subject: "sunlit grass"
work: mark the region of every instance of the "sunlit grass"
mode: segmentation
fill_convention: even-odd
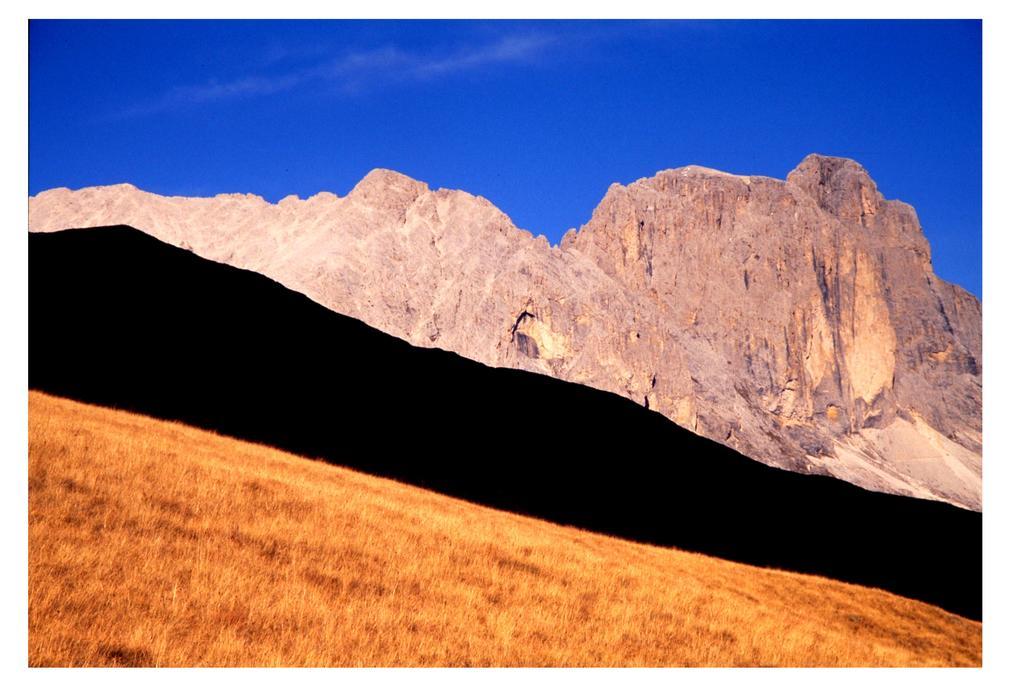
[[[918,602],[825,579],[749,567],[699,555],[627,542],[477,506],[430,492],[176,424],[33,393],[30,397],[29,657],[31,665],[295,665],[576,665],[788,665],[980,665],[981,625]]]

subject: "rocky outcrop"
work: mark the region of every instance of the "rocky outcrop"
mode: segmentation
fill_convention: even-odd
[[[30,199],[30,229],[41,231],[125,223],[209,258],[263,273],[322,304],[418,345],[442,347],[490,365],[531,370],[621,394],[760,461],[797,471],[830,474],[871,489],[944,500],[977,510],[981,505],[981,309],[976,298],[934,276],[927,243],[911,206],[883,198],[864,169],[853,161],[810,155],[785,180],[739,176],[692,166],[610,188],[588,223],[553,247],[517,227],[487,200],[458,191],[436,190],[393,171],[374,170],[344,198],[323,192],[304,201],[292,196],[272,205],[253,195],[222,195],[211,198],[160,197],[129,186],[50,190]]]
[[[562,249],[584,253],[635,292],[644,292],[668,310],[665,318],[687,322],[687,334],[711,341],[726,359],[726,367],[713,370],[727,374],[746,401],[772,422],[769,432],[796,446],[796,468],[804,463],[871,488],[901,487],[890,475],[910,485],[912,496],[930,492],[971,507],[980,507],[981,395],[980,305],[974,297],[934,276],[929,249],[912,207],[884,199],[865,170],[853,161],[810,155],[785,180],[734,176],[694,167],[664,172],[626,187],[613,186],[587,225],[563,238]],[[738,439],[734,425],[723,424],[698,393],[697,430],[721,440]],[[735,443],[745,452],[763,448],[758,434],[753,444]],[[890,438],[894,433],[915,433],[915,443]]]

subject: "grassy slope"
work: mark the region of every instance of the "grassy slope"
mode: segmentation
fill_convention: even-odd
[[[32,665],[838,665],[979,665],[982,625],[912,600],[828,580],[745,566],[689,553],[631,543],[477,506],[411,487],[175,424],[34,393],[30,395],[29,657]]]

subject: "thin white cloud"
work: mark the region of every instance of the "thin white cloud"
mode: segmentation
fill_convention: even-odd
[[[413,73],[419,77],[437,76],[481,67],[493,64],[516,62],[527,62],[533,60],[552,43],[552,37],[538,34],[508,36],[482,48],[461,51],[457,53],[434,59],[423,60],[414,66]]]
[[[250,75],[228,81],[211,81],[204,84],[174,87],[152,101],[122,110],[121,115],[138,116],[158,113],[178,108],[231,100],[280,94],[308,84],[332,84],[350,92],[375,84],[408,80],[428,80],[454,76],[460,73],[492,66],[534,62],[553,42],[553,37],[541,34],[508,35],[494,42],[480,46],[464,47],[444,53],[427,54],[407,52],[391,46],[359,52],[351,52],[314,65],[272,75]]]

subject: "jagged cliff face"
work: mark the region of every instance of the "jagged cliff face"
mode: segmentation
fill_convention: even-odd
[[[884,199],[864,170],[853,161],[811,155],[784,180],[741,177],[695,167],[663,172],[625,187],[614,184],[588,224],[567,234],[558,248],[519,229],[487,200],[456,191],[437,190],[391,171],[373,171],[345,198],[323,193],[304,201],[292,196],[272,205],[250,194],[200,199],[159,197],[128,186],[46,191],[30,200],[30,230],[48,230],[125,223],[209,258],[263,273],[333,309],[419,345],[441,347],[491,365],[532,370],[622,394],[685,426],[777,467],[835,475],[868,488],[933,498],[980,510],[981,436],[981,310],[977,299],[934,276],[928,247],[911,206]]]
[[[969,507],[980,507],[981,395],[981,309],[976,298],[934,276],[928,246],[911,206],[883,198],[866,172],[855,162],[811,155],[783,181],[730,175],[693,167],[659,174],[626,187],[613,186],[587,225],[563,238],[562,249],[582,252],[635,292],[643,292],[669,310],[666,316],[688,324],[688,333],[711,341],[723,354],[736,391],[759,412],[770,417],[772,429],[812,465],[869,487],[884,489],[890,473]],[[748,425],[723,424],[698,396],[698,430],[726,441]]]

